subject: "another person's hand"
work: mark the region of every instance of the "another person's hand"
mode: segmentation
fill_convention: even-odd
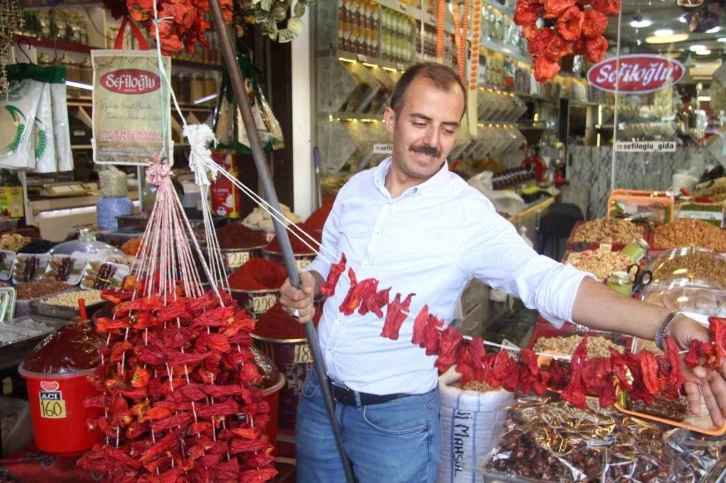
[[[726,361],[722,360],[720,371],[701,367],[689,368],[684,364],[680,364],[686,382],[684,386],[686,392],[690,411],[694,414],[700,414],[701,408],[701,396],[703,397],[714,425],[718,427],[723,426],[726,415],[726,381],[723,376],[726,372]],[[694,320],[680,315],[672,324],[669,329],[669,333],[674,339],[681,350],[689,350],[692,340],[710,341],[709,332],[705,327]]]
[[[289,277],[284,283],[281,289],[281,293],[280,302],[288,313],[293,314],[297,310],[297,317],[299,322],[303,323],[311,321],[314,315],[314,307],[313,302],[315,287],[315,278],[310,272],[300,272],[302,290],[297,289],[290,284]]]

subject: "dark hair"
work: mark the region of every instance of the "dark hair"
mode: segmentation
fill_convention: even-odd
[[[417,78],[422,77],[430,80],[439,88],[450,92],[457,84],[460,88],[464,99],[464,113],[466,110],[466,88],[463,83],[457,72],[450,68],[441,64],[435,63],[420,63],[414,65],[406,70],[399,80],[396,85],[390,101],[390,106],[398,116],[402,109],[406,93],[411,83]]]

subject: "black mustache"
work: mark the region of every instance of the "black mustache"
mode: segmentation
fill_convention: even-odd
[[[441,157],[441,152],[437,149],[433,147],[424,145],[423,146],[419,146],[411,148],[411,152],[412,151],[419,154],[431,156],[437,158]]]

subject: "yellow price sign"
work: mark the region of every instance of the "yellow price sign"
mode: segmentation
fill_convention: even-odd
[[[262,314],[264,313],[277,303],[277,296],[274,294],[266,294],[268,295],[257,296],[253,296],[251,300],[251,311],[255,314]]]
[[[296,259],[296,264],[298,271],[301,271],[309,265],[311,264],[311,260],[303,259],[298,259],[297,261]]]
[[[66,418],[66,409],[65,400],[62,399],[62,391],[40,391],[40,407],[41,417],[51,419],[61,419]]]
[[[312,352],[307,344],[301,344],[295,346],[294,350],[293,363],[312,363],[313,361]]]
[[[231,269],[240,267],[246,263],[250,259],[250,255],[248,251],[242,251],[240,252],[235,252],[227,253],[227,260],[228,264]]]
[[[608,243],[601,243],[599,247],[600,251],[603,251],[608,252],[612,251],[612,244]]]

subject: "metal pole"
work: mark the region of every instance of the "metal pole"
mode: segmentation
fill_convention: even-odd
[[[237,63],[234,46],[229,32],[225,25],[219,0],[210,0],[213,23],[219,33],[223,58],[242,117],[243,123],[249,140],[250,146],[266,202],[276,210],[280,210],[279,203],[256,127],[244,86],[244,81]],[[335,415],[335,406],[315,328],[309,321],[303,325],[313,358],[313,367],[318,378],[338,450],[345,473],[347,483],[356,483],[350,462],[347,457]],[[273,218],[274,227],[291,284],[300,289],[301,282],[286,229],[281,222]]]

